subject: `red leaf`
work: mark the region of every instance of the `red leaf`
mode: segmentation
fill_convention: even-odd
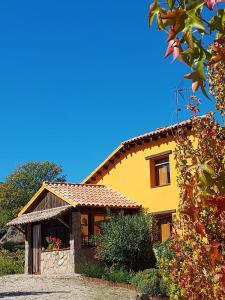
[[[211,264],[214,269],[216,268],[216,262],[222,263],[223,261],[220,253],[219,248],[221,245],[221,243],[217,242],[213,242],[212,244],[208,245],[205,246],[206,250],[208,253],[209,259],[210,257]]]
[[[195,226],[196,232],[202,236],[206,236],[205,230],[205,226],[199,221],[198,221],[194,224]]]

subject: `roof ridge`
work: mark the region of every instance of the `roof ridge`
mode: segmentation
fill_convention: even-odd
[[[133,137],[122,142],[121,145],[123,145],[133,141],[134,140],[141,138],[145,138],[143,137],[155,134],[160,131],[171,130],[172,130],[178,127],[186,126],[193,123],[191,117],[190,119],[184,120],[180,122],[165,126],[162,126],[150,131]],[[208,115],[205,114],[204,115],[198,116],[195,117],[197,118],[204,118]]]
[[[184,120],[178,123],[158,128],[154,130],[148,132],[144,134],[139,135],[129,139],[122,142],[121,143],[109,156],[86,177],[82,182],[82,183],[86,183],[89,181],[94,180],[95,182],[95,176],[99,170],[101,175],[101,170],[105,165],[107,170],[108,168],[107,164],[113,163],[114,159],[117,159],[120,155],[122,153],[127,153],[125,152],[131,148],[129,146],[139,142],[141,143],[142,140],[150,141],[154,139],[154,137],[162,136],[165,137],[167,136],[167,131],[172,137],[174,134],[173,130],[174,131],[178,129],[179,128],[185,127],[189,130],[191,130],[192,122],[192,118],[186,120]],[[206,118],[208,114],[205,114],[200,116],[196,116],[196,118]]]
[[[43,184],[48,185],[66,185],[70,186],[68,185],[75,186],[79,185],[82,186],[89,186],[102,187],[106,187],[105,185],[95,184],[79,183],[64,182],[60,182],[54,181],[53,182],[49,181],[43,181]]]

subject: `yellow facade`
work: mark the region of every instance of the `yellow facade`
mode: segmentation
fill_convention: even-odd
[[[142,204],[143,208],[147,208],[151,212],[158,212],[176,209],[178,205],[179,191],[176,180],[177,175],[175,167],[175,163],[173,151],[174,151],[176,144],[173,137],[160,138],[155,141],[151,141],[140,145],[136,145],[121,155],[110,164],[105,170],[101,166],[100,173],[98,168],[94,173],[94,180],[90,180],[90,175],[83,183],[88,183],[103,184],[110,187],[131,199]],[[171,181],[169,185],[158,187],[152,187],[151,176],[152,168],[150,168],[150,160],[146,160],[145,158],[152,155],[157,155],[163,152],[171,150],[173,152],[169,155],[170,171],[170,175]]]

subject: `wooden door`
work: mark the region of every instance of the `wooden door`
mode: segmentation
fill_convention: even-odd
[[[41,253],[41,224],[36,224],[38,225],[33,225],[32,238],[33,236],[33,253],[32,258],[33,256],[32,262],[33,260],[32,267],[33,274],[40,274]]]

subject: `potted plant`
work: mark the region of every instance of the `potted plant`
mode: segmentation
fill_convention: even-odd
[[[49,236],[50,237],[46,237],[46,242],[47,240],[48,245],[47,249],[50,250],[58,250],[60,249],[62,244],[62,240],[60,238]]]

